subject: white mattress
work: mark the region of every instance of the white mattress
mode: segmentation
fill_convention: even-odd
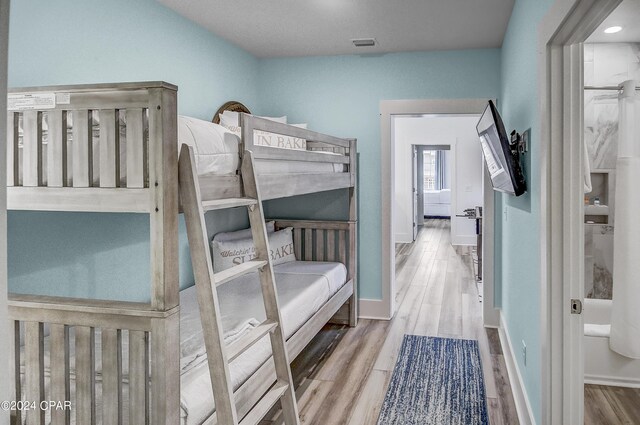
[[[347,271],[342,263],[295,261],[274,266],[285,336],[289,338],[332,296],[346,283]],[[214,412],[213,397],[207,363],[195,287],[180,292],[181,400],[181,424],[200,424]],[[257,272],[221,286],[218,289],[225,339],[228,343],[238,338],[266,319]],[[271,352],[269,337],[265,337],[231,363],[232,386],[236,389],[267,360]],[[98,329],[95,336],[96,346],[96,400],[101,400],[101,337]],[[47,392],[49,383],[48,355],[49,338],[45,336],[45,386]],[[128,392],[128,362],[123,360],[123,393],[126,401]],[[70,339],[70,365],[75,365],[75,345],[72,333]],[[128,338],[123,337],[123,352],[128,352]],[[24,374],[24,351],[21,356],[21,369]],[[75,385],[72,385],[72,400],[74,400]],[[100,412],[101,406],[97,404],[96,411]],[[72,380],[75,373],[71,370]]]
[[[347,275],[346,267],[339,263],[295,261],[274,266],[285,336],[289,338],[333,295],[344,285]],[[181,415],[183,424],[200,424],[214,412],[213,397],[202,338],[202,333],[194,287],[181,292],[181,335],[192,335],[181,342],[183,371],[181,377]],[[238,328],[248,332],[247,324],[254,324],[265,320],[265,316],[257,273],[218,288],[225,336],[237,335]],[[271,352],[269,337],[265,337],[231,364],[232,388],[236,389],[267,360]]]

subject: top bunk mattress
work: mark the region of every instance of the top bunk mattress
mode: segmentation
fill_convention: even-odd
[[[240,165],[240,152],[241,140],[237,135],[216,124],[194,118],[183,116],[178,116],[178,143],[190,145],[194,148],[198,174],[219,175],[235,175]],[[330,173],[340,173],[345,171],[345,165],[341,164],[284,160],[256,160],[257,174],[307,174]],[[313,151],[328,155],[343,156],[333,152]],[[286,147],[272,147],[272,149],[291,149]]]

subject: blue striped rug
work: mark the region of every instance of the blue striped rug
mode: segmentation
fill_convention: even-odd
[[[487,411],[484,382],[479,350],[477,341],[423,336],[405,335],[386,396],[382,406],[377,425],[489,425]]]

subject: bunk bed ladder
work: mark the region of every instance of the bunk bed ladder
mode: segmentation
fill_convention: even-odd
[[[193,148],[183,144],[179,160],[179,177],[181,201],[186,223],[209,368],[216,409],[217,425],[257,425],[280,399],[285,425],[299,425],[299,417],[277,296],[261,199],[256,177],[252,152],[244,152],[242,164],[243,197],[222,199],[202,200]],[[249,219],[256,251],[256,258],[218,273],[214,273],[204,213],[209,210],[247,207],[249,214]],[[228,346],[225,345],[216,287],[257,270],[259,274],[266,315],[264,322]],[[262,339],[268,333],[270,338],[277,380],[263,396],[243,418],[239,419],[230,378],[229,363]]]

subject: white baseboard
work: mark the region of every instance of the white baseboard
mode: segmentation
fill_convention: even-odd
[[[413,234],[397,233],[395,236],[394,242],[397,243],[412,243],[413,241]]]
[[[383,300],[369,299],[359,299],[359,305],[358,314],[359,318],[364,319],[386,320],[390,320],[390,316],[389,307],[388,303]]]
[[[514,352],[503,316],[500,313],[500,320],[499,335],[511,387],[520,424],[523,425],[536,425],[535,418],[533,414],[529,399],[517,362],[515,361]]]
[[[452,245],[467,246],[476,246],[477,242],[477,236],[475,235],[455,235],[457,236],[452,236]]]
[[[603,376],[593,375],[589,375],[585,374],[584,381],[585,384],[620,387],[633,388],[640,388],[640,381],[633,379],[625,379],[614,377]]]

